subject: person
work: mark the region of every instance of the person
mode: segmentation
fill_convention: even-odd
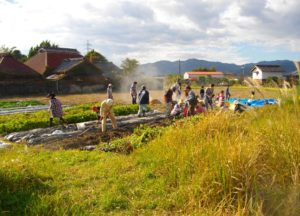
[[[96,113],[97,119],[97,123],[100,123],[101,116],[100,115],[100,107],[98,106],[93,106],[92,109],[92,111]]]
[[[137,83],[138,82],[134,81],[131,86],[130,88],[130,92],[132,99],[132,104],[136,104],[137,94]]]
[[[251,100],[255,99],[255,91],[253,91],[255,90],[251,91],[251,95],[250,98]]]
[[[107,89],[107,98],[109,99],[113,99],[112,90],[112,85],[113,84],[109,83]]]
[[[174,106],[172,110],[170,115],[174,117],[179,116],[180,116],[180,115],[182,111],[182,109],[180,105],[180,102],[177,102]]]
[[[100,117],[102,129],[102,132],[105,132],[106,130],[106,122],[108,116],[111,120],[112,124],[112,126],[114,129],[117,128],[117,125],[115,117],[112,109],[113,105],[113,100],[111,99],[104,99],[106,100],[102,101],[100,109]]]
[[[195,108],[195,113],[198,114],[204,113],[204,115],[206,111],[205,106],[205,104],[201,101],[202,102],[198,102]]]
[[[213,105],[214,89],[214,84],[211,84],[211,87],[206,88],[205,93],[205,100],[204,98],[206,110],[208,110],[209,106],[210,106],[213,111]]]
[[[173,92],[171,88],[169,88],[166,93],[165,92],[164,98],[166,105],[166,115],[169,116],[171,112],[172,108],[172,100]]]
[[[205,91],[204,86],[201,86],[200,93],[200,99],[203,100],[204,100]]]
[[[195,113],[195,107],[197,103],[197,99],[195,93],[192,91],[190,86],[186,86],[185,90],[186,98],[187,96],[186,103],[188,106],[189,115],[194,115]]]
[[[225,93],[225,98],[227,102],[229,100],[231,96],[229,86],[229,85],[228,83]]]
[[[218,102],[218,106],[221,107],[223,107],[225,103],[224,98],[225,100],[224,92],[222,89],[221,91],[218,95],[217,98]]]
[[[149,103],[149,92],[146,90],[146,86],[143,85],[141,90],[138,95],[139,99],[139,106],[138,117],[146,116],[145,115],[146,110],[147,112],[147,106]]]
[[[178,78],[175,84],[172,85],[172,89],[173,91],[176,95],[176,101],[179,102],[181,98],[181,82],[179,78]]]
[[[61,102],[57,99],[55,94],[54,93],[50,93],[46,96],[49,98],[50,98],[49,104],[50,104],[49,108],[50,116],[49,123],[50,121],[50,127],[54,126],[53,125],[53,119],[55,118],[59,118],[61,124],[66,123],[66,122],[63,118],[63,111]]]
[[[245,111],[246,109],[247,108],[238,101],[239,100],[235,100],[234,103],[234,112],[237,113],[241,113]]]

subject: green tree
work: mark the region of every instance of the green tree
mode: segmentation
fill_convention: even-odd
[[[196,72],[200,71],[211,72],[215,72],[216,70],[216,68],[214,67],[209,68],[203,67],[199,67],[194,69],[191,71]]]
[[[56,48],[60,47],[56,44],[49,42],[51,41],[46,40],[44,41],[43,41],[38,45],[34,46],[36,47],[31,47],[28,54],[28,58],[30,58],[35,55],[36,55],[39,49],[44,48]]]
[[[27,56],[22,54],[21,51],[16,49],[16,47],[7,47],[3,45],[0,48],[0,53],[6,53],[11,55],[16,59],[23,62],[27,60]]]
[[[139,65],[139,64],[138,60],[134,59],[127,58],[123,60],[121,64],[121,68],[123,71],[123,75],[128,76],[134,75],[137,71],[137,69]]]
[[[109,61],[104,57],[106,56],[104,56],[98,52],[96,52],[93,48],[92,50],[88,52],[85,56],[87,58],[92,62],[95,61],[106,63]]]

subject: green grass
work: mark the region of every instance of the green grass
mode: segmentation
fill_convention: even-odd
[[[10,115],[0,116],[0,134],[4,135],[5,134],[13,132],[29,130],[31,129],[49,127],[49,111],[39,111],[32,113],[12,114]],[[64,119],[69,123],[75,123],[93,120],[96,120],[96,114],[90,108],[95,104],[87,103],[89,104],[78,105],[68,108],[64,109]],[[115,115],[119,116],[120,115],[124,115],[133,114],[138,112],[138,105],[115,105],[113,108]],[[58,124],[58,119],[55,119],[55,123]]]
[[[9,108],[20,107],[33,106],[40,105],[44,105],[44,104],[40,102],[35,100],[30,100],[32,101],[0,101],[0,108]]]
[[[300,215],[300,184],[299,180],[300,152],[300,108],[299,103],[288,103],[277,106],[269,106],[240,115],[231,113],[211,114],[205,117],[197,117],[177,121],[159,133],[157,128],[140,127],[128,140],[133,144],[137,139],[135,150],[129,155],[111,153],[75,151],[60,151],[52,152],[41,149],[31,148],[16,145],[10,150],[0,151],[0,212],[10,215],[174,215]],[[119,140],[118,146],[125,140]]]

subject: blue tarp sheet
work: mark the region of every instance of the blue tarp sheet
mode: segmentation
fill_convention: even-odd
[[[246,105],[253,107],[264,107],[262,106],[269,104],[267,105],[271,105],[278,104],[278,101],[275,99],[270,98],[266,99],[257,99],[241,98],[231,98],[226,102],[233,103],[234,103],[234,101],[238,100],[241,104]]]

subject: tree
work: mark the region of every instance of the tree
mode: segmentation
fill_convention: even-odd
[[[28,58],[30,58],[35,55],[36,55],[39,49],[44,48],[56,48],[60,47],[56,44],[49,42],[51,41],[46,40],[44,41],[43,41],[38,45],[34,46],[36,47],[31,47],[28,54]]]
[[[27,60],[27,56],[22,54],[21,51],[16,49],[16,47],[12,47],[10,48],[3,45],[0,48],[0,53],[6,53],[11,55],[16,59],[22,62],[26,61]]]
[[[216,68],[214,67],[209,68],[203,67],[199,67],[192,70],[194,72],[202,71],[211,72],[215,72],[216,70]]]
[[[87,58],[92,62],[95,61],[106,63],[109,61],[101,54],[97,52],[93,49],[92,50],[88,52],[85,56]]]
[[[130,76],[135,74],[139,65],[139,64],[138,60],[134,59],[126,58],[126,59],[122,61],[121,65],[122,71],[123,69],[123,74],[126,76]]]

